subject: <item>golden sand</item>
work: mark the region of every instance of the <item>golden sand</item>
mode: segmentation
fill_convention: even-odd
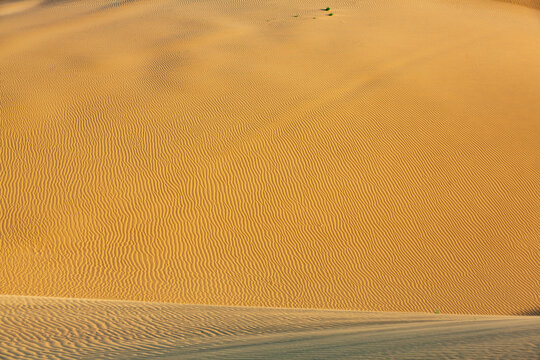
[[[510,2],[508,3],[526,6],[534,8],[540,9],[540,0],[499,0],[501,1]]]
[[[310,0],[242,1],[104,0],[50,1],[0,5],[0,82],[0,294],[82,297],[209,304],[399,311],[494,314],[515,314],[535,311],[540,305],[539,219],[540,13],[535,9],[492,0],[337,0],[329,4]],[[331,5],[334,17],[319,9]]]

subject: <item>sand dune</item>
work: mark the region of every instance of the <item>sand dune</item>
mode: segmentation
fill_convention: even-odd
[[[411,313],[377,313],[361,312],[203,306],[116,301],[64,299],[0,296],[0,342],[0,358],[19,359],[266,359],[286,358],[305,359],[364,359],[413,358],[417,359],[466,358],[482,359],[505,358],[536,359],[538,342],[540,338],[540,317],[442,315]]]
[[[494,314],[517,314],[535,311],[540,305],[538,128],[540,109],[540,23],[538,10],[490,0],[336,0],[329,4],[309,0],[243,1],[147,0],[135,1],[48,1],[0,18],[0,294],[163,301],[207,304],[398,311]],[[331,4],[334,17],[319,9]]]
[[[540,9],[540,0],[501,0],[507,2],[514,4],[526,6],[533,8]]]
[[[19,0],[4,0],[0,2],[0,16],[11,15],[29,10],[41,4],[45,1],[41,0],[27,0],[23,1]]]

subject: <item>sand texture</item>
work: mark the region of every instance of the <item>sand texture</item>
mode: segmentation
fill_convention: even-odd
[[[493,314],[536,313],[540,307],[539,175],[540,11],[530,7],[489,0],[335,0],[330,3],[308,0],[224,0],[52,1],[1,2],[0,23],[0,294],[135,300],[202,304],[425,312]],[[331,5],[333,17],[320,9]]]
[[[445,315],[410,313],[378,313],[372,312],[276,309],[146,303],[98,300],[83,300],[0,296],[0,353],[0,359],[24,360],[41,359],[233,359],[446,359],[537,359],[540,336],[540,317]]]
[[[499,0],[502,1],[508,2],[512,4],[516,4],[530,7],[538,9],[540,9],[540,0]]]

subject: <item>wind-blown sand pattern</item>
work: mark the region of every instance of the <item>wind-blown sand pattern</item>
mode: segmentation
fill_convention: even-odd
[[[375,359],[404,358],[419,359],[492,359],[496,358],[537,359],[540,336],[540,317],[442,315],[411,313],[373,313],[365,312],[248,308],[128,302],[123,301],[85,300],[0,296],[0,352],[0,358],[19,359],[270,359]]]
[[[309,0],[243,1],[222,0],[47,1],[18,4],[3,1],[0,20],[0,294],[160,301],[207,304],[398,311],[493,314],[519,314],[536,312],[540,305],[539,216],[540,14],[535,8],[488,0],[337,0],[330,3]],[[331,5],[333,18],[319,9]]]
[[[516,4],[530,7],[540,9],[540,0],[502,0],[500,1],[505,1],[514,4]]]

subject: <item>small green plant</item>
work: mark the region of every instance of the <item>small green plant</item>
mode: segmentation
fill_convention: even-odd
[[[330,9],[330,7],[327,7],[323,10],[325,11],[329,11]]]
[[[296,18],[297,18],[301,15],[297,14],[293,16],[295,17]]]
[[[334,14],[333,13],[329,13],[328,16],[333,16]]]
[[[436,314],[440,314],[440,310],[439,309],[435,309],[434,312]]]

